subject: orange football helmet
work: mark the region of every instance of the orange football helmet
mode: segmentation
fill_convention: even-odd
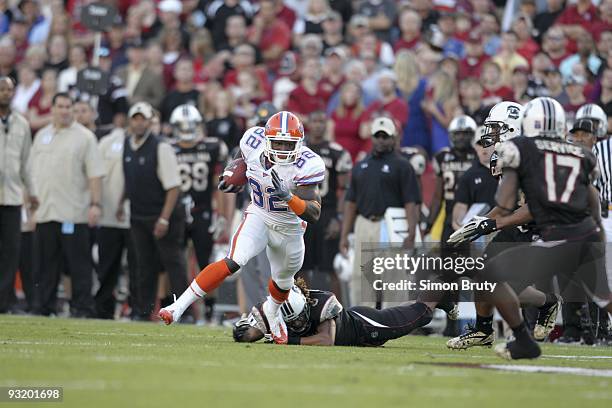
[[[265,129],[266,142],[264,152],[268,159],[275,164],[293,164],[298,158],[299,151],[302,146],[304,138],[304,129],[302,123],[296,115],[287,111],[282,111],[275,114],[266,122]],[[272,145],[276,141],[285,142],[294,142],[294,146],[292,150],[284,150],[274,149]]]

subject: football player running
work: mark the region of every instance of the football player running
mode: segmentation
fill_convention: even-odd
[[[522,125],[522,135],[505,142],[498,147],[498,164],[503,170],[503,176],[496,195],[497,206],[502,213],[500,221],[505,222],[507,217],[515,216],[514,208],[519,187],[523,192],[529,205],[528,211],[532,215],[541,237],[539,241],[505,250],[485,264],[483,278],[499,282],[488,300],[495,305],[513,331],[515,340],[496,346],[497,354],[508,359],[536,358],[542,352],[528,331],[520,311],[517,295],[534,281],[545,281],[557,275],[561,283],[577,282],[602,307],[612,312],[612,298],[604,269],[604,249],[602,244],[598,196],[592,183],[597,175],[596,161],[591,151],[565,141],[565,112],[559,103],[552,98],[541,97],[533,100],[525,106]]]
[[[186,239],[191,238],[194,248],[199,268],[203,268],[208,264],[215,240],[227,243],[229,236],[227,220],[232,218],[235,205],[233,198],[219,192],[216,187],[218,177],[226,163],[228,156],[228,149],[225,143],[217,138],[204,135],[202,117],[196,107],[187,103],[174,108],[170,118],[170,122],[175,140],[172,144],[176,154],[182,183],[181,187],[187,218]],[[205,317],[207,321],[212,320],[215,297],[210,295],[204,299],[205,307]],[[213,210],[213,199],[214,200],[216,214]]]
[[[272,276],[268,286],[270,294],[261,308],[269,323],[269,334],[275,343],[286,344],[288,340],[286,326],[280,314],[280,306],[288,298],[294,276],[301,268],[304,256],[304,245],[303,236],[307,222],[316,222],[320,216],[321,202],[318,186],[324,180],[325,166],[321,158],[303,145],[304,131],[301,121],[293,113],[282,111],[272,116],[267,122],[265,127],[253,127],[246,131],[240,142],[240,153],[247,166],[246,174],[251,190],[251,202],[245,211],[243,219],[231,239],[229,251],[224,259],[209,265],[201,271],[188,288],[174,303],[160,310],[159,316],[167,325],[177,321],[189,305],[217,287],[229,276],[237,271],[265,248],[270,262]],[[232,193],[241,189],[221,181],[218,186],[223,192]]]
[[[534,241],[538,238],[538,234],[530,215],[526,203],[522,206],[517,203],[517,213],[514,218],[505,217],[498,224],[497,220],[501,218],[502,213],[501,209],[497,207],[493,209],[484,217],[478,217],[467,223],[451,236],[450,242],[456,243],[475,239],[481,236],[495,231],[499,231],[484,251],[485,258],[489,260],[496,256],[501,250],[506,249],[511,245],[522,245]],[[494,145],[498,147],[504,142],[520,135],[523,109],[519,103],[503,101],[492,107],[484,123],[485,131],[481,138],[481,144],[486,147]],[[464,333],[447,341],[447,347],[454,349],[464,349],[475,346],[491,346],[496,338],[492,325],[494,308],[491,304],[482,301],[480,292],[475,292],[475,305],[477,314],[475,326],[469,325]],[[544,340],[554,328],[555,321],[560,308],[560,301],[556,295],[552,293],[546,294],[530,286],[519,295],[520,304],[539,307],[538,319],[534,329],[534,339],[539,340]],[[501,176],[502,172],[497,163],[497,155],[495,151],[491,158],[491,171],[494,176]],[[508,226],[508,220],[514,224]],[[479,227],[474,231],[476,223]]]
[[[338,346],[380,346],[390,340],[405,336],[415,329],[427,325],[431,320],[433,315],[432,310],[435,304],[418,302],[380,310],[363,306],[357,306],[344,310],[333,293],[327,291],[309,290],[301,277],[292,288],[287,299],[280,308],[283,319],[288,329],[288,344],[301,345]],[[268,321],[263,308],[264,303],[260,303],[252,308],[251,313],[237,322],[233,330],[233,337],[236,342],[254,342],[260,340],[268,330]]]

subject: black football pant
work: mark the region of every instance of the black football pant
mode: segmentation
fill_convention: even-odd
[[[26,299],[28,307],[28,311],[33,311],[34,307],[34,300],[35,296],[33,276],[34,270],[34,259],[35,259],[33,242],[34,240],[34,232],[21,232],[20,258],[19,261],[19,269],[22,282],[22,286]]]
[[[14,291],[14,284],[19,262],[21,227],[21,206],[0,206],[0,313],[4,313],[8,311],[16,299]]]
[[[34,241],[34,248],[36,260],[34,270],[34,284],[36,296],[35,305],[35,313],[46,315],[56,313],[57,289],[62,272],[66,269],[70,274],[72,286],[72,298],[70,304],[71,314],[76,317],[94,317],[94,303],[92,294],[93,266],[90,244],[90,231],[87,224],[74,224],[69,228],[62,228],[62,223],[56,222],[37,223]]]
[[[359,345],[368,346],[379,346],[390,340],[399,338],[405,336],[415,329],[427,325],[431,320],[433,316],[433,311],[423,303],[416,303],[403,305],[380,310],[364,306],[351,307],[348,312],[361,323],[360,338]]]
[[[191,238],[200,270],[207,266],[210,261],[210,257],[214,243],[209,229],[211,225],[211,214],[208,210],[201,212],[196,212],[192,214],[193,218],[193,222],[187,226],[186,230],[187,232],[186,237]]]
[[[158,285],[158,278],[161,271],[167,271],[172,292],[178,296],[188,287],[187,277],[186,256],[183,245],[185,232],[185,219],[176,210],[171,219],[166,235],[160,239],[155,238],[153,234],[156,219],[131,219],[131,236],[136,255],[137,268],[135,285],[136,293],[133,299],[133,318],[147,320],[151,314],[155,305]]]
[[[121,273],[121,263],[124,250],[127,251],[128,272],[130,289],[130,296],[133,292],[136,279],[136,258],[130,235],[130,230],[123,228],[101,227],[97,232],[98,249],[99,257],[97,272],[100,285],[95,297],[96,314],[98,318],[107,319],[113,319],[116,305],[116,299],[114,295],[114,291]]]

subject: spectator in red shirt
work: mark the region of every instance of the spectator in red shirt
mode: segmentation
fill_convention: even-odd
[[[488,61],[483,64],[481,77],[484,90],[483,98],[483,104],[488,105],[493,105],[502,101],[511,101],[514,95],[513,91],[508,87],[503,84],[501,68],[494,62]]]
[[[562,29],[558,26],[552,26],[543,37],[542,49],[550,58],[554,66],[558,67],[562,60],[571,54],[567,51],[567,39]]]
[[[409,8],[403,8],[399,15],[398,22],[401,35],[399,39],[394,43],[393,48],[395,53],[402,49],[413,49],[420,43],[422,22],[418,13]]]
[[[48,68],[43,71],[40,87],[36,93],[29,102],[27,116],[31,128],[32,134],[36,134],[37,131],[52,122],[51,106],[53,97],[57,91],[57,73],[54,69]]]
[[[576,4],[568,5],[555,22],[556,24],[561,26],[565,34],[573,40],[577,39],[580,32],[584,30],[589,31],[592,24],[596,23],[599,19],[597,15],[597,8],[593,5],[591,0],[577,0]]]
[[[323,44],[321,39],[319,35],[313,34],[307,34],[301,37],[299,44],[300,58],[304,60],[311,58],[320,58],[322,54],[323,50]]]
[[[317,110],[325,110],[326,104],[331,94],[325,91],[320,83],[321,75],[321,65],[318,59],[311,58],[303,61],[301,72],[301,80],[297,88],[290,93],[287,109],[297,115],[303,120],[311,113]]]
[[[277,18],[285,23],[287,27],[292,28],[296,21],[297,17],[295,11],[289,7],[285,5],[283,0],[275,0],[275,6],[276,14]]]
[[[225,77],[223,84],[225,88],[238,84],[238,75],[243,72],[248,72],[255,76],[259,82],[263,90],[268,97],[271,97],[271,86],[269,82],[265,68],[255,66],[255,50],[253,46],[249,44],[243,44],[236,47],[231,61],[233,68]]]
[[[602,0],[599,6],[599,15],[600,19],[594,23],[589,26],[589,30],[593,35],[595,39],[599,39],[601,35],[604,31],[609,31],[612,27],[612,0]]]
[[[26,51],[29,45],[28,40],[28,34],[29,26],[27,22],[24,17],[20,16],[16,16],[11,23],[8,34],[13,41],[16,51],[15,63],[18,64],[24,59]]]
[[[251,43],[258,47],[262,54],[263,59],[269,69],[276,71],[283,53],[289,49],[291,45],[291,31],[283,21],[276,18],[276,5],[274,0],[260,0],[260,9],[255,17],[250,31],[248,37]]]
[[[338,143],[342,146],[350,153],[354,163],[360,155],[360,153],[369,151],[369,138],[361,138],[359,130],[363,119],[364,107],[362,97],[362,92],[359,83],[350,81],[344,83],[340,90],[340,102],[337,108],[332,112],[331,117],[328,123],[328,127],[332,140]]]
[[[470,35],[465,43],[466,56],[459,61],[459,71],[458,76],[460,80],[470,77],[480,77],[482,66],[489,58],[484,52],[482,41],[478,35],[474,34],[470,34]]]
[[[369,105],[365,112],[364,121],[361,128],[360,133],[363,138],[370,134],[369,126],[369,122],[376,117],[384,115],[384,111],[395,120],[398,125],[402,128],[406,125],[408,118],[408,107],[406,102],[397,95],[397,78],[395,74],[392,70],[385,69],[378,73],[378,83],[380,95],[379,100],[375,101]]]
[[[535,54],[539,51],[540,47],[536,41],[532,38],[533,27],[532,20],[528,17],[520,14],[515,20],[512,26],[512,30],[517,34],[518,38],[517,53],[524,57],[530,64]]]
[[[323,76],[321,82],[325,90],[331,94],[335,93],[341,86],[344,80],[343,67],[347,58],[347,54],[343,48],[337,47],[328,49],[325,53],[325,61],[323,67]]]

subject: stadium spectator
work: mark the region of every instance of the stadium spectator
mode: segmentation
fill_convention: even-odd
[[[363,119],[364,107],[361,89],[358,82],[350,81],[346,81],[340,89],[340,100],[338,106],[331,114],[328,126],[328,130],[331,140],[336,142],[348,151],[355,162],[361,153],[369,151],[369,140],[361,137],[359,132]]]
[[[549,96],[555,99],[562,105],[566,105],[569,101],[568,97],[563,87],[563,80],[561,74],[557,68],[549,68],[546,75],[545,79],[545,83]]]
[[[465,56],[460,60],[459,65],[458,79],[462,80],[469,77],[474,77],[478,78],[481,74],[482,66],[490,57],[484,53],[484,51],[481,38],[477,35],[472,33],[468,37],[465,43]]]
[[[513,91],[507,86],[503,82],[501,69],[498,64],[492,61],[488,61],[483,64],[482,71],[481,80],[484,90],[483,99],[484,97],[483,104],[490,106],[505,100],[511,100],[513,96]]]
[[[530,64],[535,54],[539,52],[540,46],[533,38],[533,25],[531,19],[527,16],[523,15],[519,15],[514,21],[512,25],[512,32],[516,33],[518,40],[516,52],[524,58]]]
[[[396,61],[394,65],[394,71],[397,77],[397,87],[401,98],[407,102],[409,115],[406,124],[403,128],[403,134],[400,143],[401,146],[422,146],[426,150],[430,150],[430,138],[429,129],[426,122],[426,117],[421,104],[425,96],[426,84],[426,79],[421,77],[415,55],[412,51],[402,50],[396,56]]]
[[[174,67],[174,73],[175,85],[173,90],[166,94],[162,100],[160,107],[161,118],[162,124],[167,124],[169,120],[171,112],[178,106],[184,104],[191,104],[197,106],[199,99],[199,93],[195,87],[194,76],[193,63],[191,59],[185,57],[177,61]],[[164,130],[164,134],[171,134],[169,130]]]
[[[464,56],[464,47],[463,42],[456,37],[456,14],[452,12],[441,12],[437,22],[437,27],[441,36],[436,42],[439,41],[442,51],[445,56],[455,56],[456,58],[460,58]]]
[[[331,95],[331,93],[323,88],[320,82],[322,72],[321,64],[317,58],[311,58],[302,62],[301,77],[299,85],[290,94],[286,109],[297,115],[302,120],[316,110],[324,109]]]
[[[588,31],[594,35],[592,36],[596,39],[600,38],[602,33],[607,31],[609,32],[612,25],[612,0],[602,0],[599,4],[599,20],[589,25]]]
[[[422,24],[420,16],[412,9],[408,8],[403,8],[400,12],[398,19],[400,34],[399,38],[394,42],[393,47],[395,53],[397,54],[399,50],[406,49],[411,50],[416,48],[421,42],[421,28]]]
[[[18,4],[18,8],[29,25],[29,29],[28,40],[29,44],[41,44],[46,42],[51,26],[51,18],[42,13],[41,6],[39,0],[21,0]]]
[[[396,1],[391,0],[362,0],[356,11],[360,15],[366,17],[369,29],[377,36],[379,40],[386,42],[390,42],[390,30],[397,15]]]
[[[477,33],[481,36],[485,53],[490,56],[496,55],[501,45],[500,30],[500,26],[499,21],[494,14],[484,14],[477,28]]]
[[[529,79],[529,87],[526,93],[532,98],[548,95],[545,84],[546,73],[549,68],[553,67],[552,61],[550,59],[544,52],[540,52],[535,55],[532,61],[532,67]]]
[[[18,83],[16,88],[14,97],[12,101],[11,108],[23,115],[27,113],[29,102],[40,87],[40,81],[37,77],[33,69],[27,63],[22,63],[18,69]]]
[[[513,72],[510,86],[514,93],[513,101],[523,104],[527,103],[527,102],[533,98],[529,94],[529,72],[528,67],[520,66],[515,68]]]
[[[41,44],[36,44],[30,46],[26,51],[24,63],[30,66],[35,72],[38,77],[42,74],[42,70],[44,69],[47,58],[45,46]]]
[[[141,41],[137,40],[127,44],[127,50],[128,64],[121,67],[115,73],[125,86],[127,94],[128,103],[133,104],[143,101],[146,101],[156,108],[160,106],[165,93],[164,81],[158,69],[157,72],[147,64],[144,46]]]
[[[157,290],[159,272],[163,270],[167,271],[173,293],[180,293],[187,288],[187,278],[186,261],[182,246],[185,230],[185,210],[177,204],[181,184],[176,156],[171,146],[161,141],[150,129],[153,110],[151,106],[145,102],[139,102],[131,107],[128,113],[128,129],[123,149],[123,170],[125,181],[125,191],[124,198],[130,199],[130,215],[131,235],[136,255],[137,269],[136,286],[137,290],[133,303],[132,319],[147,321],[153,311]],[[120,222],[125,218],[123,202],[117,208],[117,217]]]
[[[469,77],[461,81],[459,85],[459,92],[461,107],[464,114],[473,118],[477,125],[482,126],[485,120],[488,115],[491,105],[485,105],[483,102],[483,88],[479,80],[473,77]]]
[[[111,71],[114,72],[119,67],[128,63],[126,42],[125,35],[125,26],[123,21],[119,15],[113,22],[107,34],[106,38],[102,43],[102,47],[108,49],[109,53],[108,57],[111,58]]]
[[[323,31],[321,37],[323,42],[323,46],[324,50],[342,45],[344,44],[344,38],[343,31],[342,18],[340,14],[336,11],[330,11],[325,18],[321,24],[322,29]]]
[[[369,105],[366,109],[360,131],[361,137],[365,139],[371,136],[370,129],[370,121],[377,117],[384,116],[390,116],[395,120],[398,132],[397,137],[407,122],[409,113],[407,103],[397,95],[397,77],[394,71],[386,69],[379,73],[377,77],[378,81],[378,86],[380,93],[380,98]]]
[[[284,22],[276,19],[276,5],[274,0],[261,0],[259,11],[254,19],[248,35],[249,41],[261,51],[263,59],[269,70],[276,71],[279,67],[280,61],[282,54],[290,48],[291,42],[291,30]]]
[[[581,32],[588,30],[590,25],[599,21],[597,8],[593,5],[592,0],[576,0],[575,4],[568,4],[558,18],[555,23],[561,27],[566,35],[573,40],[577,40]]]
[[[210,31],[213,39],[213,43],[217,46],[226,43],[229,39],[227,32],[227,28],[229,24],[229,20],[234,16],[242,16],[245,22],[250,21],[254,14],[254,10],[251,2],[243,0],[216,0],[209,3],[206,10],[206,26]],[[208,2],[201,2],[205,4]]]
[[[377,37],[373,32],[367,31],[356,38],[352,46],[353,55],[362,56],[366,52],[371,53],[376,57],[376,61],[385,66],[391,67],[394,62],[394,56],[393,49],[390,44],[377,38]]]
[[[82,100],[74,102],[73,108],[75,121],[89,130],[96,135],[96,125],[95,121],[96,117],[96,113],[90,103]]]
[[[17,81],[16,62],[16,51],[13,40],[9,36],[5,35],[0,40],[0,75],[7,76],[11,78],[16,82]]]
[[[385,212],[390,207],[404,208],[409,228],[408,235],[403,243],[404,248],[413,248],[417,218],[416,206],[422,201],[418,181],[410,162],[395,151],[398,133],[392,119],[385,117],[374,118],[370,131],[373,147],[371,153],[362,161],[356,164],[352,171],[350,183],[345,199],[342,230],[340,241],[340,251],[346,256],[348,248],[348,234],[354,229],[355,241],[355,257],[350,285],[350,302],[354,305],[372,304],[377,300],[374,291],[362,293],[362,275],[361,244],[369,242],[380,242],[381,226]],[[387,173],[382,178],[380,173]]]
[[[94,317],[94,306],[92,293],[92,273],[93,267],[90,244],[90,228],[97,225],[102,214],[101,201],[101,178],[104,174],[104,168],[94,134],[74,120],[72,99],[65,93],[57,93],[52,100],[53,122],[37,132],[28,164],[32,167],[33,184],[40,200],[40,206],[36,212],[35,253],[36,257],[34,279],[37,295],[35,313],[45,315],[56,314],[56,298],[58,283],[65,265],[70,275],[72,284],[72,296],[70,304],[70,312],[73,317]]]
[[[27,118],[31,128],[32,134],[36,134],[38,130],[46,126],[52,122],[52,116],[51,109],[53,96],[57,93],[57,71],[51,68],[46,68],[43,72],[41,78],[41,85],[28,104],[28,109]]]
[[[587,103],[584,92],[586,81],[582,76],[571,75],[564,80],[565,89],[568,99],[568,103],[562,106],[566,113],[566,120],[570,123],[574,122],[575,115],[579,108],[583,105]]]
[[[322,69],[322,76],[321,83],[326,92],[331,94],[337,91],[344,81],[345,77],[343,72],[343,68],[347,60],[347,55],[344,48],[336,47],[334,48],[329,48],[325,53],[324,63]]]
[[[563,12],[564,6],[564,0],[546,0],[546,10],[539,13],[535,16],[534,21],[535,37],[537,41],[541,43],[543,39],[543,35],[547,32],[550,27],[552,27],[559,16]]]
[[[68,44],[65,36],[59,35],[53,35],[48,42],[47,48],[48,52],[48,59],[46,62],[45,67],[55,69],[58,73],[69,67],[68,66]]]
[[[431,131],[431,153],[435,153],[439,151],[443,148],[449,146],[449,142],[447,129],[450,122],[455,115],[459,106],[459,102],[456,87],[456,83],[454,79],[449,77],[446,73],[439,71],[429,80],[425,98],[421,103],[422,108],[427,114]]]
[[[213,38],[213,42],[218,51],[228,50],[232,53],[237,46],[247,43],[247,24],[245,16],[237,14],[227,18],[227,22],[225,26],[225,41],[219,44],[215,43]]]
[[[438,18],[438,11],[434,9],[434,5],[432,0],[412,0],[410,3],[410,7],[419,14],[422,24],[421,32],[428,32],[431,25],[435,24]]]
[[[289,6],[284,3],[289,3],[289,1],[275,0],[275,4],[276,16],[281,20],[289,27],[293,27],[296,21],[297,17],[295,4]],[[306,6],[305,2],[299,2],[305,6]],[[300,13],[300,17],[304,15],[303,13]]]
[[[518,66],[528,67],[529,65],[527,60],[517,52],[518,40],[518,35],[513,31],[508,31],[502,34],[502,40],[499,52],[493,57],[492,61],[496,63],[501,68],[502,82],[505,86],[509,86],[511,82],[511,78],[515,68],[520,67]]]
[[[300,60],[305,60],[311,58],[319,58],[322,56],[323,48],[323,44],[321,39],[319,35],[315,34],[305,34],[299,41],[299,52]]]
[[[567,39],[562,29],[558,26],[553,26],[543,35],[542,49],[548,56],[551,60],[554,66],[558,67],[561,62],[570,55],[567,49]]]
[[[0,180],[0,239],[2,243],[0,247],[0,313],[6,313],[14,307],[15,295],[13,288],[19,262],[21,230],[22,205],[30,208],[36,210],[38,203],[32,183],[30,169],[27,165],[31,147],[31,136],[28,122],[22,115],[11,109],[11,101],[15,93],[15,85],[12,79],[7,77],[0,77],[0,137],[2,141],[0,149],[0,168],[2,168],[2,176]]]
[[[596,54],[595,45],[592,36],[587,31],[582,31],[578,36],[576,41],[577,49],[576,53],[563,59],[559,65],[559,69],[563,77],[566,78],[574,74],[573,68],[576,64],[580,63],[584,65],[588,68],[590,76],[595,76],[599,71],[602,61]]]
[[[29,26],[22,14],[16,14],[13,18],[10,27],[8,35],[13,41],[16,53],[15,56],[15,62],[18,64],[22,62],[25,56],[25,53],[29,45],[28,38],[28,34]]]
[[[87,62],[85,49],[80,46],[71,46],[69,54],[69,66],[60,72],[58,78],[58,92],[66,92],[70,91],[72,87],[76,85],[78,72],[88,66]]]
[[[257,81],[265,94],[259,97],[270,97],[271,93],[271,88],[265,68],[255,65],[256,61],[256,52],[253,46],[249,44],[243,44],[235,47],[231,62],[233,69],[226,73],[223,83],[224,87],[227,88],[234,85],[238,85],[238,77],[240,73],[246,72],[255,76]]]
[[[214,99],[212,103],[212,118],[206,122],[206,129],[209,136],[218,138],[225,143],[230,152],[237,146],[242,135],[242,130],[239,126],[236,119],[233,114],[233,99],[231,93],[225,89],[214,93]]]
[[[307,0],[308,4],[305,15],[301,16],[297,20],[293,26],[293,33],[298,37],[305,34],[319,34],[323,33],[322,24],[327,17],[330,11],[330,7],[327,0]]]

